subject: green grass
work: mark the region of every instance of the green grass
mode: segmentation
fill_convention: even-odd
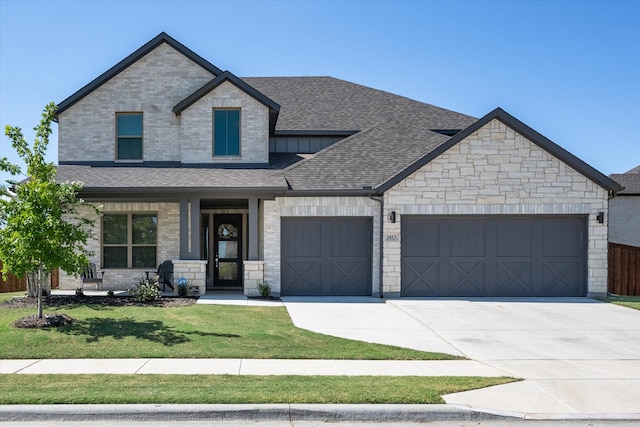
[[[609,297],[601,299],[602,301],[622,306],[634,309],[636,310],[640,310],[640,297]]]
[[[76,320],[73,325],[43,330],[13,328],[13,323],[21,317],[36,314],[34,309],[0,308],[0,359],[57,358],[217,358],[334,359],[407,360],[456,359],[460,357],[437,353],[430,353],[390,346],[366,343],[319,334],[296,328],[292,323],[285,307],[256,307],[213,305],[193,305],[186,307],[108,307],[90,304],[46,308],[44,313],[65,313]]]
[[[279,376],[139,375],[14,375],[0,375],[0,404],[73,404],[202,403],[378,403],[444,404],[440,395],[508,383],[516,380],[512,378],[458,377],[386,377],[364,376],[349,377],[307,376]]]

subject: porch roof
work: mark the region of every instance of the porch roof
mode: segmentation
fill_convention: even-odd
[[[141,191],[154,189],[179,190],[219,190],[224,189],[253,190],[287,190],[286,180],[281,176],[276,176],[273,169],[227,169],[205,168],[173,168],[151,167],[100,167],[69,165],[58,165],[57,170],[57,181],[62,182],[83,181],[83,191],[118,190],[122,191],[135,190]]]

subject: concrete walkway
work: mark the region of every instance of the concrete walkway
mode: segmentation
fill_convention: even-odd
[[[386,300],[374,298],[285,298],[281,301],[249,299],[241,295],[221,294],[202,297],[197,303],[267,306],[285,306],[296,326],[320,333],[364,341],[465,356],[473,360],[439,361],[275,360],[253,359],[200,359],[0,360],[0,374],[94,373],[119,374],[341,375],[493,376],[511,376],[526,379],[520,382],[443,396],[449,407],[446,412],[497,414],[530,419],[640,419],[640,312],[584,298],[546,299],[412,299]]]

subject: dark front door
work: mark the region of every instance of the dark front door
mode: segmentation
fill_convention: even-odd
[[[229,288],[242,287],[242,214],[216,214],[214,217],[213,238],[213,252],[214,257],[213,276],[213,287],[218,289],[223,288]]]

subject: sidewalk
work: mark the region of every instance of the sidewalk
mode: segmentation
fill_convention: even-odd
[[[484,365],[479,362],[467,360],[434,361],[342,360],[304,360],[272,359],[45,359],[31,360],[0,360],[0,374],[173,374],[196,375],[316,375],[339,376],[482,376],[492,377],[509,376],[507,372]]]

